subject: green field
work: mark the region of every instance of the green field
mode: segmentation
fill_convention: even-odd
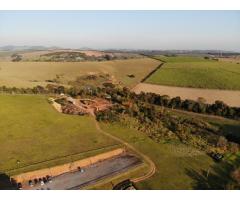
[[[156,57],[167,62],[148,79],[146,81],[147,83],[163,85],[171,86],[200,88],[219,89],[240,90],[240,65],[235,63],[226,62],[220,61],[209,61],[203,58],[199,57],[179,57],[181,56],[173,57],[162,57]]]
[[[32,87],[38,85],[45,85],[49,83],[45,80],[50,80],[54,79],[57,75],[61,76],[60,83],[67,84],[71,81],[75,80],[79,76],[91,73],[106,73],[110,74],[112,79],[120,82],[125,85],[132,86],[138,83],[142,79],[150,72],[159,65],[160,62],[156,60],[148,58],[141,58],[137,59],[120,60],[97,62],[98,61],[86,62],[0,62],[0,85],[20,87]],[[135,77],[129,78],[128,74],[133,74]]]
[[[0,95],[0,106],[1,104],[0,114],[1,118],[0,123],[0,141],[1,145],[0,158],[0,171],[6,172],[8,169],[17,168],[52,159],[56,159],[56,160],[51,161],[18,170],[18,173],[23,171],[36,169],[71,161],[71,158],[75,160],[92,154],[96,154],[102,151],[106,151],[115,146],[116,142],[98,132],[95,128],[93,118],[86,116],[77,116],[60,114],[47,102],[47,98],[44,96],[18,95]],[[70,154],[78,154],[69,158],[59,158]],[[20,162],[18,167],[17,163],[18,159]]]
[[[174,142],[162,143],[156,143],[144,134],[138,131],[121,126],[117,124],[110,124],[102,123],[101,125],[104,130],[123,139],[131,144],[143,153],[149,156],[156,165],[157,170],[155,175],[147,180],[137,184],[138,189],[201,189],[202,185],[208,182],[203,178],[208,170],[210,174],[209,177],[220,176],[226,181],[224,174],[217,174],[216,168],[222,168],[223,170],[221,163],[216,163],[207,155],[203,152],[199,151],[192,147],[179,143]],[[206,121],[222,128],[222,129],[226,136],[230,134],[239,137],[240,123],[239,121],[231,120],[227,119],[188,112],[177,111],[168,109],[172,114],[184,117],[185,118],[197,118]],[[222,182],[214,181],[213,180],[212,187],[215,187]],[[105,185],[100,186],[97,188],[108,188],[106,183]],[[202,176],[202,179],[198,178]]]
[[[102,124],[102,128],[107,131],[119,137],[130,143],[140,151],[145,154],[149,156],[156,165],[157,170],[154,176],[142,182],[137,184],[138,189],[193,189],[194,180],[187,175],[186,171],[190,169],[199,172],[202,170],[208,170],[214,163],[211,158],[204,153],[197,150],[193,148],[186,146],[182,144],[160,144],[155,142],[140,132],[117,125]]]
[[[216,62],[212,60],[208,60],[201,56],[164,56],[160,55],[158,56],[154,56],[155,59],[158,59],[165,62],[171,63],[186,62],[207,62],[205,61]]]

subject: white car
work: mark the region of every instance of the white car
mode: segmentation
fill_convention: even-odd
[[[42,186],[45,184],[43,180],[41,180],[40,183],[41,187]]]

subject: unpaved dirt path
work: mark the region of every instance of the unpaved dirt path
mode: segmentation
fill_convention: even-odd
[[[101,128],[97,120],[94,112],[90,112],[90,114],[94,119],[95,125],[97,130],[106,136],[109,137],[114,140],[122,144],[126,147],[132,150],[133,151],[142,158],[145,162],[149,164],[149,171],[145,174],[139,177],[135,178],[130,181],[133,181],[135,183],[143,181],[149,178],[154,175],[156,171],[156,167],[154,162],[152,161],[150,157],[144,154],[139,151],[134,147],[128,143],[121,139],[101,129]],[[61,111],[57,109],[57,111],[58,111],[60,112]]]
[[[142,159],[148,163],[149,165],[149,171],[145,174],[139,177],[135,178],[130,181],[133,181],[135,183],[143,181],[149,178],[154,175],[156,171],[156,167],[154,163],[151,159],[151,158],[137,150],[137,149],[128,143],[121,139],[101,129],[97,120],[96,119],[95,114],[94,117],[95,121],[95,125],[97,129],[97,130],[106,136],[107,136],[117,141],[133,151],[137,154],[142,157]]]
[[[182,87],[177,87],[167,86],[157,85],[144,83],[140,83],[131,90],[136,93],[145,92],[150,92],[162,95],[167,95],[171,97],[174,97],[179,96],[183,99],[189,99],[196,100],[200,97],[202,97],[206,99],[207,103],[213,103],[217,100],[220,100],[224,102],[230,106],[233,106],[240,107],[240,91],[223,90],[211,89],[190,88]]]

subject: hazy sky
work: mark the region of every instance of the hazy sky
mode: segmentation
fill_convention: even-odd
[[[120,48],[143,49],[212,49],[233,50],[240,51],[240,11],[0,11],[0,46],[9,45],[35,45],[56,46],[76,48],[86,47],[95,48]]]

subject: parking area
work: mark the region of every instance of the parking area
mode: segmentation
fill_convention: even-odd
[[[46,182],[44,185],[39,183],[25,188],[23,189],[38,190],[61,190],[80,189],[85,186],[93,184],[98,181],[103,179],[126,171],[141,164],[142,162],[140,159],[132,155],[127,154],[123,154],[123,155],[97,163],[81,169],[78,171],[66,173],[55,177],[52,177],[50,182]]]

